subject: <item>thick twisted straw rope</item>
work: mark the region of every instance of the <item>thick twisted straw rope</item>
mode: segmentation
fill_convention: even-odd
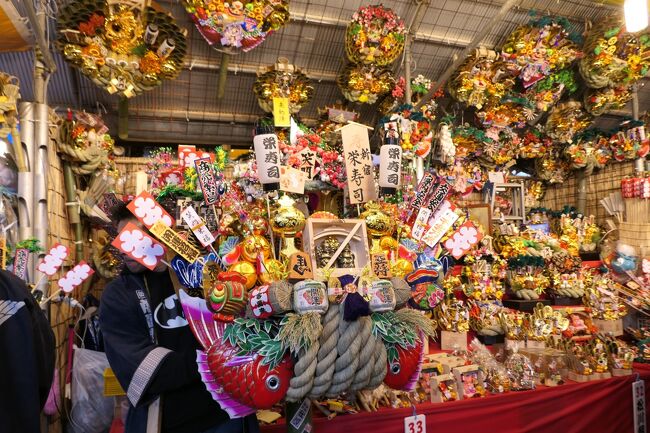
[[[294,373],[286,399],[291,402],[301,401],[306,395],[313,400],[324,396],[335,397],[345,392],[354,392],[378,387],[382,383],[387,371],[387,354],[385,346],[381,340],[372,335],[372,318],[363,317],[353,322],[342,321],[343,305],[331,304],[322,321],[323,326],[320,339],[308,349],[302,351],[294,368]]]
[[[383,341],[374,336],[371,336],[372,345],[373,345],[374,360],[373,371],[366,389],[375,389],[381,385],[387,373],[387,351]]]
[[[358,360],[358,368],[356,372],[349,391],[359,391],[367,388],[372,374],[374,370],[374,351],[375,347],[372,341],[372,320],[368,317],[362,317],[357,320],[362,324],[360,335],[360,341],[365,343],[364,344],[359,353]]]
[[[321,342],[317,341],[306,350],[302,350],[294,367],[294,376],[290,381],[290,386],[287,392],[286,399],[290,402],[294,402],[301,401],[309,392],[312,388],[314,381],[317,365],[317,356],[319,351],[320,343]]]
[[[340,316],[339,311],[339,306],[335,304],[331,304],[323,319],[323,331],[319,340],[319,348],[317,356],[317,364],[312,388],[308,395],[312,399],[316,399],[322,397],[331,385],[333,376],[335,371],[335,363],[338,353],[337,345],[339,337],[339,324]]]
[[[354,378],[359,362],[359,352],[361,348],[361,333],[362,323],[358,320],[349,322],[344,320],[339,320],[339,339],[337,344],[338,356],[335,362],[335,370],[331,385],[326,394],[327,397],[335,397],[348,390]],[[343,315],[344,304],[340,304],[339,309],[340,315]]]

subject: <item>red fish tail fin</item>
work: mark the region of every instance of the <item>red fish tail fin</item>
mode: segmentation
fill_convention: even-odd
[[[184,314],[188,322],[193,333],[204,349],[207,350],[221,340],[225,326],[222,322],[215,321],[213,314],[208,308],[206,302],[201,298],[189,296],[185,291],[181,289],[179,295]]]
[[[212,372],[211,371],[208,362],[208,356],[204,351],[197,350],[197,360],[198,368],[202,381],[213,398],[228,415],[231,419],[240,418],[255,413],[255,409],[244,405],[236,401],[226,393],[223,390],[222,386],[218,384]]]
[[[419,331],[419,340],[417,348],[419,350],[417,367],[416,367],[415,371],[403,389],[409,392],[415,391],[419,377],[421,372],[424,359],[424,347],[425,349],[424,339],[429,337],[423,333]]]

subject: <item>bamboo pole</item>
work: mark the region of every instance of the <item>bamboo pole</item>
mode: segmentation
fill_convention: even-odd
[[[222,99],[225,94],[225,88],[227,77],[228,71],[228,67],[230,60],[230,54],[222,53],[221,63],[219,73],[217,91],[217,99]]]
[[[77,185],[76,187],[75,177],[69,161],[63,161],[64,180],[66,192],[66,205],[68,212],[68,218],[74,232],[75,244],[75,256],[74,261],[80,261],[83,257],[83,238],[80,214],[80,206],[77,200],[76,191]]]

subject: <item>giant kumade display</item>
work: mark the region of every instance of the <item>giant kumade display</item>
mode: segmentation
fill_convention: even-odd
[[[264,0],[227,2],[219,0],[183,0],[183,5],[203,37],[210,45],[228,52],[249,51],[261,44],[267,37],[287,23],[289,19],[289,8],[288,1],[272,1]]]
[[[96,84],[111,93],[129,98],[160,85],[163,80],[176,78],[182,69],[186,50],[186,32],[179,28],[172,16],[141,1],[89,0],[71,2],[62,9],[58,17],[59,38],[56,44],[66,60],[76,67]]]

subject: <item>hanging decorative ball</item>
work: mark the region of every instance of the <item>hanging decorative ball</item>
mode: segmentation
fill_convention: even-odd
[[[574,142],[564,149],[564,154],[571,164],[572,169],[583,169],[587,167],[591,169],[596,168],[602,168],[612,157],[612,153],[609,144],[609,140],[603,137],[601,132],[594,129],[589,129],[577,134],[574,138]]]
[[[494,105],[490,104],[486,106],[481,110],[477,112],[477,116],[482,125],[486,128],[495,128],[499,130],[510,127],[515,128],[522,128],[526,126],[526,122],[535,118],[532,104],[525,98],[510,96],[505,97],[498,103]]]
[[[526,90],[524,95],[535,107],[538,112],[545,112],[551,109],[554,105],[558,103],[561,98],[564,94],[574,94],[578,89],[578,84],[576,78],[576,74],[571,69],[565,69],[558,72],[553,73],[537,82]]]
[[[75,0],[63,7],[57,19],[59,30],[57,46],[67,61],[78,68],[96,84],[111,93],[129,98],[160,85],[164,79],[173,79],[180,73],[186,50],[186,37],[184,31],[179,28],[172,16],[151,7],[142,8],[141,2],[117,2],[102,0]]]
[[[401,18],[393,11],[380,5],[363,6],[354,14],[350,23],[347,28],[345,41],[346,53],[351,62],[358,64],[385,66],[395,62],[404,49],[405,38],[407,30]]]
[[[313,95],[314,89],[306,75],[292,65],[288,64],[288,59],[280,58],[274,66],[268,68],[267,71],[258,76],[254,84],[253,89],[259,105],[266,112],[273,113],[273,98],[283,97],[289,99],[289,106],[290,112],[294,114],[299,112],[305,104],[309,102]]]
[[[545,136],[539,127],[533,128],[529,128],[522,137],[520,145],[518,148],[519,152],[518,157],[526,159],[539,158],[551,151],[553,142],[549,137]]]
[[[568,163],[560,159],[557,149],[553,149],[552,151],[547,153],[540,158],[535,159],[535,169],[538,178],[552,184],[561,183],[565,181],[568,175],[569,169]]]
[[[182,3],[199,31],[208,43],[228,52],[249,51],[261,44],[268,36],[285,25],[289,20],[289,11],[288,0],[258,0],[248,1],[236,0],[232,1],[210,0],[183,0]]]
[[[477,53],[469,56],[453,75],[448,84],[448,89],[451,96],[458,101],[466,105],[480,109],[487,105],[497,105],[510,89],[514,87],[517,70],[511,65],[498,59],[493,51],[486,53]]]
[[[337,79],[337,84],[346,99],[352,102],[358,102],[362,103],[373,104],[382,96],[389,92],[394,84],[394,80],[390,71],[372,66],[359,66],[350,64],[345,67]]]

